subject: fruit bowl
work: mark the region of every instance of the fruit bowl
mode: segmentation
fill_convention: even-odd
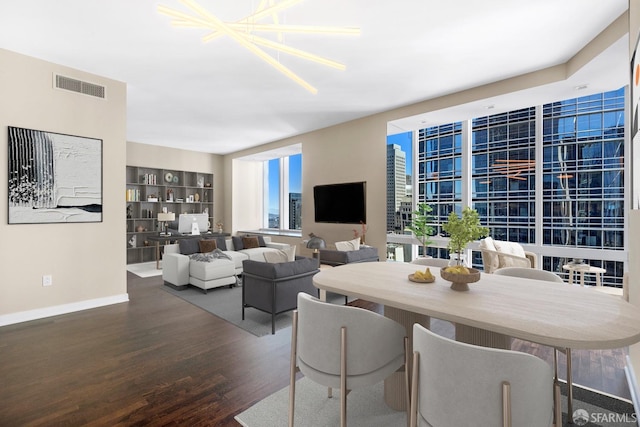
[[[440,272],[441,277],[446,280],[452,282],[451,289],[457,291],[469,291],[469,285],[467,284],[477,282],[480,278],[480,271],[476,269],[472,268],[466,268],[470,272],[468,273],[449,272],[444,267]]]
[[[420,283],[433,283],[435,280],[435,276],[433,276],[429,279],[423,278],[419,278],[417,277],[413,274],[409,274],[408,277],[409,280],[413,282]]]

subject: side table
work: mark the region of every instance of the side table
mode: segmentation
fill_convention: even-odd
[[[584,287],[584,273],[594,273],[596,280],[596,287],[602,287],[602,276],[607,270],[599,267],[591,266],[587,264],[573,264],[569,263],[562,266],[563,270],[569,271],[568,283],[573,284],[573,277],[576,273],[580,273],[580,285]]]

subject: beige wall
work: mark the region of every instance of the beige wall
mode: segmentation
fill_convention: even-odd
[[[170,148],[137,143],[131,142],[127,142],[127,165],[134,166],[207,173],[211,173],[214,175],[213,184],[213,197],[214,209],[212,215],[214,219],[214,223],[220,221],[224,222],[224,184],[225,178],[223,157],[218,155]]]
[[[0,272],[0,325],[99,306],[127,300],[124,240],[125,233],[124,204],[126,142],[126,84],[0,49],[0,167]],[[7,160],[7,126],[12,126],[103,139],[103,223],[50,224],[32,225],[28,224],[8,225]],[[102,99],[53,88],[53,72],[105,86],[108,99]],[[53,286],[42,287],[42,275],[53,275]]]

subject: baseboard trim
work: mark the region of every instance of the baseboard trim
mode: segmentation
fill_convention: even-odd
[[[49,317],[81,311],[129,301],[128,293],[108,297],[93,299],[67,304],[26,311],[4,315],[0,315],[0,327]]]

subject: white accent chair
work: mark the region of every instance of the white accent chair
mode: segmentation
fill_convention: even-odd
[[[448,339],[437,335],[416,323],[413,328],[413,360],[410,420],[410,427],[421,426],[455,427],[468,426],[515,426],[520,427],[551,426],[554,418],[553,381],[550,365],[533,355],[514,351],[477,346]],[[560,409],[559,400],[555,400],[557,417]]]
[[[328,397],[332,398],[332,388],[339,388],[341,401],[340,418],[340,426],[345,427],[347,419],[346,396],[350,390],[369,386],[382,381],[401,367],[408,364],[408,341],[406,328],[390,319],[371,311],[355,307],[327,303],[304,293],[298,293],[297,309],[293,314],[291,349],[289,427],[294,426],[296,366],[309,379],[328,388]],[[406,397],[409,400],[408,369],[405,369]]]
[[[517,267],[507,267],[496,270],[493,274],[521,278],[525,278],[565,284],[564,280],[557,274],[549,271],[536,269]],[[554,380],[557,385],[559,380],[558,373],[558,350],[566,355],[566,374],[567,392],[568,414],[573,414],[572,363],[571,348],[560,348],[554,347]]]
[[[482,256],[484,273],[492,273],[499,268],[510,267],[518,267],[537,268],[537,258],[535,254],[531,252],[525,251],[521,244],[516,242],[512,242],[495,240],[490,237],[486,237],[480,241],[479,246]]]

